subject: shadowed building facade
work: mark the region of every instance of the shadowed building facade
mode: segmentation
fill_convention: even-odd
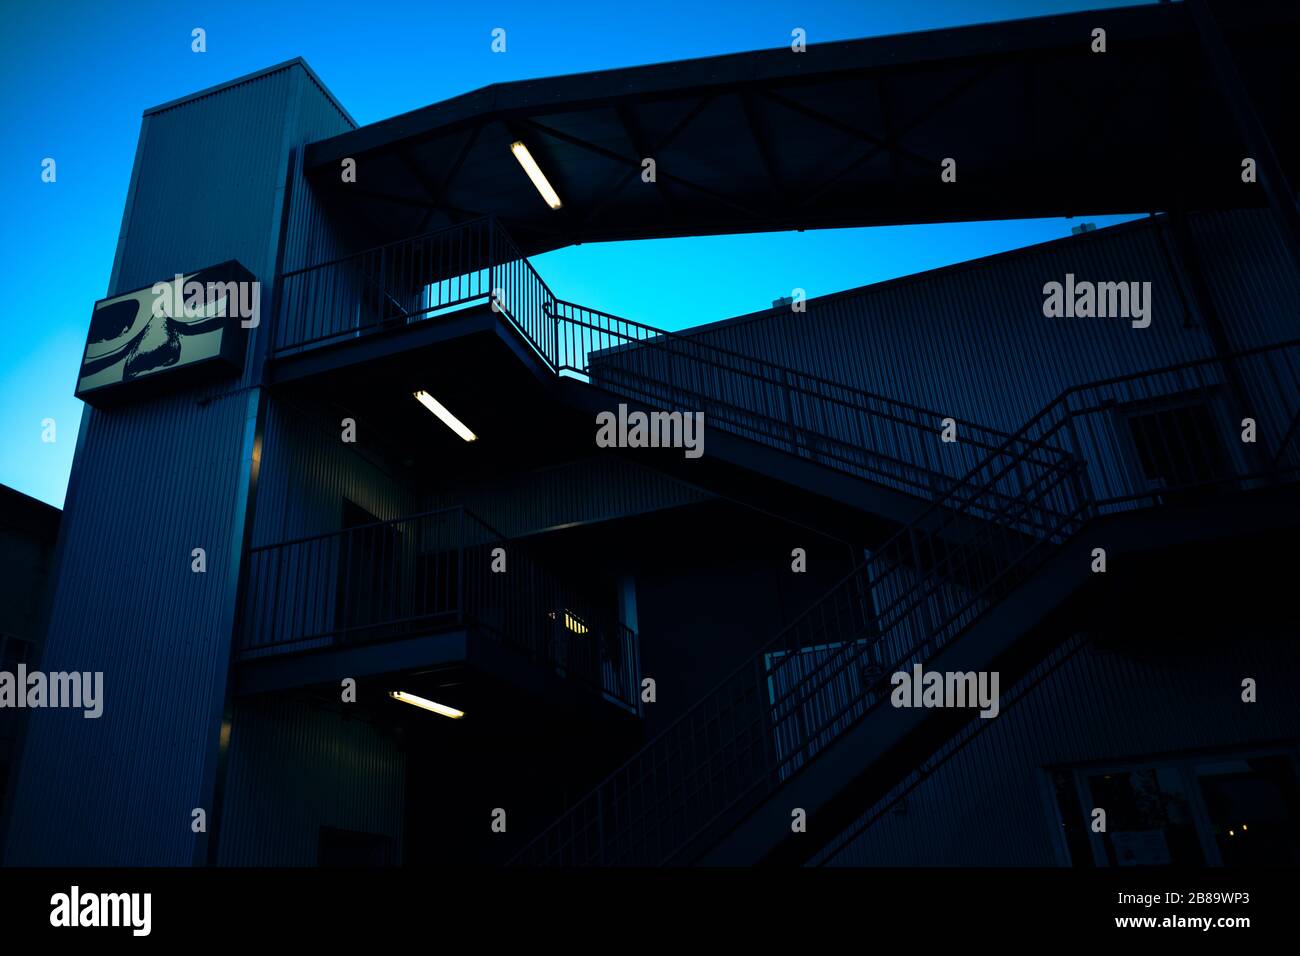
[[[1300,352],[1293,317],[1300,291],[1293,183],[1300,157],[1278,90],[1293,88],[1295,15],[1247,8],[1206,22],[1188,4],[1133,8],[505,84],[360,128],[300,59],[146,112],[106,307],[138,291],[235,262],[261,319],[226,313],[219,363],[186,356],[186,320],[208,322],[222,296],[199,298],[200,313],[96,321],[86,360],[153,356],[144,372],[89,390],[59,549],[58,586],[43,667],[105,672],[104,717],[52,711],[32,720],[12,797],[3,855],[7,864],[805,864],[1296,862],[1296,658],[1280,620],[1287,544],[1300,520]],[[567,300],[527,258],[574,242],[779,229],[1155,210],[1143,220],[744,316],[689,316],[675,333]],[[1000,675],[1000,713],[893,706],[890,675],[914,668]],[[598,416],[703,414],[703,451],[596,442]],[[1141,282],[1146,315],[1044,312],[1047,285]],[[1077,94],[1105,109],[1085,131],[1052,120]],[[522,143],[561,205],[546,202],[512,145]],[[198,196],[221,197],[195,223],[168,214]],[[1258,150],[1269,188],[1242,180],[1241,158]],[[1113,52],[1094,58],[1087,42],[1100,23]],[[1096,806],[1111,810],[1106,834],[1085,825]],[[955,155],[963,172],[944,184],[940,160]],[[642,157],[657,158],[658,181],[640,179]]]

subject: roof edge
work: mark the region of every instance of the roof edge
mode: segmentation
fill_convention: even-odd
[[[781,59],[784,77],[810,82],[843,66],[839,58],[852,55],[863,59],[855,68],[863,71],[893,69],[901,63],[916,64],[1002,52],[1008,43],[1037,39],[1053,45],[1057,36],[1037,37],[1035,32],[1063,30],[1063,24],[1091,22],[1086,18],[1102,16],[1113,31],[1118,22],[1129,36],[1164,37],[1190,28],[1181,5],[1140,0],[1123,6],[1045,14],[855,38],[821,41],[809,45],[809,54],[791,58],[787,47],[765,48],[495,82],[373,122],[348,133],[337,134],[308,144],[308,166],[332,165],[339,156],[368,152],[415,135],[424,135],[462,123],[494,118],[500,111],[512,111],[541,103],[535,96],[539,86],[553,87],[602,80],[602,87],[639,82],[639,93],[660,98],[698,93],[700,86],[682,82],[674,75],[683,68],[702,67],[735,67],[736,73],[722,83],[745,83],[771,77],[769,63]],[[466,107],[477,101],[488,105],[457,115],[456,106]],[[906,45],[906,55],[900,60],[897,48]],[[524,98],[517,102],[509,99],[516,95]],[[353,133],[365,139],[356,143]]]
[[[804,305],[826,305],[841,299],[853,298],[913,283],[932,280],[942,275],[983,268],[990,264],[1041,253],[1055,247],[1100,241],[1127,232],[1139,232],[1163,226],[1169,214],[1162,212],[1133,213],[1136,218],[1080,233],[1045,240],[890,278],[807,298]],[[691,336],[730,326],[744,324],[788,313],[788,306],[769,307],[676,330],[673,335]],[[1083,216],[1069,217],[1083,220]]]
[[[360,127],[357,122],[301,55],[293,58],[168,101],[145,109],[141,115],[147,117],[183,105],[188,102],[203,98],[260,78],[295,67],[300,67],[348,123],[355,129]]]

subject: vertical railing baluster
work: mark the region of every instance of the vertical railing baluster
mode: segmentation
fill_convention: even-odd
[[[488,217],[487,228],[487,258],[488,262],[487,275],[487,291],[490,302],[495,300],[496,251],[495,234],[495,216]]]
[[[457,596],[458,620],[463,625],[466,621],[467,617],[465,605],[465,578],[468,571],[465,558],[465,511],[461,507],[458,511],[458,558],[459,564],[457,576]]]

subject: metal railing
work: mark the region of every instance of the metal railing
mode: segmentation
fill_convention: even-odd
[[[486,304],[502,314],[551,370],[585,380],[620,397],[671,410],[704,412],[708,427],[716,427],[822,465],[929,500],[950,496],[959,478],[1011,438],[1004,432],[734,351],[691,336],[680,335],[557,299],[503,228],[487,217],[282,275],[274,345],[276,357],[420,322],[459,308]],[[1011,500],[1019,495],[1018,473],[1010,470],[989,496]],[[946,418],[953,418],[957,441],[936,440]],[[1054,516],[1029,514],[1025,519],[1047,529]],[[1059,449],[1043,448],[1042,458],[1064,457]]]
[[[1207,359],[1067,389],[941,499],[876,552],[521,851],[514,862],[539,865],[662,864],[679,861],[707,834],[758,805],[848,728],[863,720],[889,695],[888,675],[931,658],[1020,585],[1098,513],[1177,502],[1186,496],[1229,493],[1300,476],[1300,452],[1286,426],[1300,408],[1300,340],[1242,352],[1227,359]],[[1057,441],[1083,451],[1100,439],[1130,443],[1137,479],[1105,468],[1097,457],[1043,460],[1034,451]],[[965,539],[944,532],[989,491],[999,487],[1008,469],[1023,469],[1023,493],[1014,502],[999,498],[994,517]],[[1267,409],[1268,433],[1254,450],[1233,449],[1207,422],[1223,426],[1227,408]],[[1039,522],[1024,522],[1029,513],[1060,516],[1055,526],[1036,531]],[[1249,394],[1229,392],[1229,381],[1248,382]]]
[[[1149,371],[1128,374],[1070,388],[1026,426],[1028,436],[1049,440],[1086,463],[1098,513],[1110,513],[1184,501],[1233,490],[1247,490],[1294,477],[1300,468],[1300,441],[1293,424],[1300,409],[1300,339],[1242,350],[1224,358],[1210,357]],[[1255,420],[1255,441],[1242,441],[1243,418]]]
[[[614,394],[657,407],[703,412],[707,427],[719,428],[847,474],[931,500],[961,489],[958,480],[991,453],[1007,446],[1015,453],[1026,451],[1004,432],[753,357],[689,336],[672,333],[565,301],[555,301],[558,349],[554,360],[558,371],[572,373]],[[1014,499],[1020,491],[1020,474],[1011,469],[989,493],[994,499]],[[1060,449],[1044,447],[1033,452],[1040,465],[1067,458]],[[951,418],[959,440],[944,443],[939,437],[945,418]],[[1051,524],[1051,516],[1030,515],[1044,526]]]
[[[493,220],[484,217],[282,274],[278,286],[279,303],[271,353],[282,356],[421,321],[448,310],[488,301],[493,287],[491,264]]]
[[[620,622],[612,600],[603,603],[565,581],[533,558],[522,543],[507,540],[466,509],[454,507],[251,548],[239,658],[244,659],[406,638],[467,626],[636,710],[639,687],[639,652],[635,633]],[[498,549],[504,549],[505,571],[493,571]]]
[[[961,756],[967,747],[981,739],[983,733],[995,725],[995,721],[975,716],[952,736],[943,741],[927,758],[906,774],[904,778],[877,799],[844,830],[816,853],[808,863],[813,866],[835,865],[839,854],[877,826],[888,826],[896,813],[906,808],[906,799],[950,761]],[[1088,634],[1074,634],[1048,654],[1045,658],[999,697],[999,717],[1012,712],[1017,705],[1028,699],[1091,643]]]

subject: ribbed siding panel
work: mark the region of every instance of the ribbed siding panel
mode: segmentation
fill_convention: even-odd
[[[1211,342],[1203,328],[1186,329],[1182,292],[1154,227],[1146,221],[809,301],[805,314],[780,309],[701,328],[694,336],[845,383],[996,428],[1014,430],[1067,386],[1175,363],[1211,354]],[[1044,283],[1064,280],[1068,271],[1079,281],[1151,281],[1154,302],[1151,327],[1137,330],[1121,318],[1047,318],[1042,315]]]
[[[1250,210],[1246,211],[1205,213],[1191,218],[1190,228],[1202,268],[1215,306],[1233,349],[1243,349],[1300,337],[1300,273],[1294,260],[1286,249],[1281,231],[1271,210]]]
[[[32,715],[14,794],[14,812],[5,850],[7,863],[58,865],[186,865],[194,859],[196,837],[190,830],[191,809],[205,807],[228,669],[252,403],[247,386],[258,374],[249,362],[242,381],[228,381],[86,415],[63,524],[58,587],[42,666],[44,670],[104,671],[104,716],[90,721],[73,711],[43,710]],[[111,294],[142,287],[174,274],[236,258],[263,281],[263,318],[268,309],[289,147],[304,138],[294,125],[299,97],[321,97],[301,67],[290,66],[147,114]],[[206,549],[207,573],[191,573],[191,549]]]
[[[330,422],[314,411],[271,398],[266,414],[253,541],[254,547],[337,529],[341,526],[343,501],[345,497],[383,521],[421,511],[419,495],[412,488],[412,477],[375,453],[361,450],[358,445],[343,442],[341,421]]]
[[[282,270],[287,272],[337,258],[349,251],[349,234],[336,225],[303,175],[304,148],[295,150],[292,171],[292,189],[285,229]],[[335,133],[331,124],[337,122],[337,112],[330,103],[309,97],[302,107],[300,118],[301,128],[312,133],[304,133],[305,142]],[[352,248],[361,247],[353,237]]]
[[[423,508],[430,509],[462,504],[509,538],[571,524],[605,521],[708,500],[713,495],[621,458],[603,456],[513,476],[499,482],[427,494]]]
[[[275,252],[272,234],[278,215],[284,167],[277,159],[284,153],[288,114],[299,93],[299,72],[285,69],[190,102],[147,115],[137,183],[114,292],[139,288],[179,273],[237,258],[262,284],[261,319],[269,317]],[[247,360],[240,385],[255,382],[258,373]],[[266,322],[248,334],[248,356],[253,355],[253,339],[268,328]]]
[[[118,285],[122,292],[151,284],[181,268],[197,268],[235,257],[265,283],[273,267],[273,248],[267,243],[271,225],[277,213],[273,201],[283,167],[273,159],[282,153],[286,118],[299,89],[294,73],[286,69],[211,96],[147,116],[147,133]]]
[[[370,723],[310,701],[263,699],[238,701],[235,712],[220,851],[220,864],[250,866],[317,864],[320,827],[332,827],[388,836],[397,863],[401,860],[404,804],[405,756],[390,733]]]
[[[1239,701],[1236,675],[1269,674],[1269,683],[1279,688],[1294,687],[1300,678],[1300,653],[1292,640],[1234,637],[1215,652],[1172,651],[1142,658],[1084,645],[1077,653],[1057,652],[1063,662],[1053,670],[1051,657],[1025,680],[1027,684],[1046,673],[1044,681],[990,722],[987,728],[905,797],[900,812],[887,812],[843,847],[833,843],[826,857],[831,865],[888,866],[999,865],[1057,865],[1053,837],[1061,822],[1050,812],[1043,790],[1043,768],[1190,750],[1203,751],[1296,737],[1300,732],[1300,714],[1285,692],[1246,706]],[[1003,687],[1004,702],[1015,691]]]
[[[183,396],[90,416],[79,465],[75,503],[66,516],[60,581],[41,667],[47,671],[71,670],[104,672],[104,714],[95,721],[69,710],[33,711],[22,761],[6,855],[7,863],[57,865],[81,863],[186,865],[193,850],[189,811],[200,805],[203,742],[212,738],[212,714],[219,709],[231,635],[222,631],[231,579],[230,533],[240,466],[238,442],[245,406],[239,394],[202,407]],[[199,546],[207,551],[207,574],[192,573],[190,551]]]
[[[114,291],[137,289],[177,273],[237,258],[262,282],[262,327],[249,335],[250,342],[271,327],[270,305],[278,239],[277,223],[282,213],[286,149],[352,129],[304,70],[291,66],[233,86],[217,93],[149,114],[133,210],[124,239],[127,245]],[[296,177],[285,235],[294,237],[294,244],[286,243],[286,266],[302,255],[304,221],[312,236],[326,230],[320,211],[298,170],[302,149],[298,147],[290,175]],[[243,384],[254,382],[258,371],[247,362]],[[323,255],[332,252],[332,245],[319,246]]]

